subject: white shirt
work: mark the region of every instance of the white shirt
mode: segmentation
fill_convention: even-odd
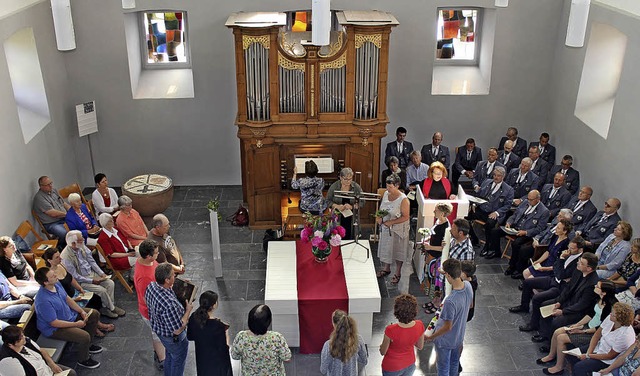
[[[549,198],[553,198],[556,195],[559,188],[553,187],[553,188],[550,194]]]
[[[495,160],[494,162],[487,162],[487,175],[491,174],[491,173],[493,170],[495,164]]]
[[[42,376],[54,376],[53,372],[49,366],[46,363],[43,357],[39,354],[30,349],[25,346],[23,349],[26,350],[27,354],[19,354],[34,367],[37,375]],[[24,376],[25,372],[18,359],[12,357],[8,357],[0,361],[0,376]],[[40,349],[36,343],[32,341],[32,344],[38,349]]]
[[[635,341],[635,333],[632,326],[622,326],[614,331],[612,331],[614,324],[612,320],[611,322],[610,316],[607,316],[601,325],[602,331],[602,337],[598,342],[594,350],[594,354],[607,354],[612,349],[620,354],[624,353]],[[615,358],[610,360],[601,360],[607,364],[611,364],[614,362]]]
[[[112,214],[115,210],[118,205],[117,201],[118,197],[114,189],[108,187],[108,191],[110,200],[110,206],[105,206],[103,197],[97,189],[92,193],[92,201],[94,205],[97,215],[104,213],[108,213]]]

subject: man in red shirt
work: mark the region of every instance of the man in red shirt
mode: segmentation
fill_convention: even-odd
[[[159,252],[157,243],[152,240],[145,240],[140,244],[139,249],[140,256],[137,260],[134,275],[134,283],[136,291],[139,311],[147,325],[151,328],[149,319],[148,308],[145,299],[145,293],[148,285],[155,280],[155,271],[158,264],[156,260]],[[152,330],[152,337],[154,352],[154,359],[158,368],[162,370],[165,357],[165,349],[162,343],[155,333]]]

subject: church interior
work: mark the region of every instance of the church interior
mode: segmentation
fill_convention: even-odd
[[[317,48],[310,43],[290,44],[290,55],[283,54],[287,43],[280,27],[293,28],[298,13],[311,9],[311,2],[284,0],[251,1],[165,0],[70,0],[72,47],[61,45],[52,13],[53,0],[3,0],[0,6],[0,87],[1,146],[6,152],[0,162],[5,178],[0,195],[0,234],[12,235],[25,218],[35,223],[31,210],[39,176],[50,176],[57,188],[76,182],[93,192],[95,173],[106,173],[111,187],[121,187],[133,176],[152,173],[170,177],[174,187],[173,197],[164,213],[171,222],[173,238],[180,243],[188,268],[185,277],[197,284],[199,291],[214,290],[222,297],[217,315],[229,321],[231,337],[247,327],[246,314],[253,305],[264,302],[267,256],[262,247],[264,231],[294,222],[300,194],[288,187],[296,155],[333,156],[332,179],[337,182],[339,167],[352,167],[365,191],[376,193],[384,165],[384,145],[395,140],[396,127],[407,128],[406,140],[418,148],[431,142],[432,133],[439,131],[452,153],[470,137],[483,151],[496,146],[508,127],[516,127],[524,140],[535,141],[545,131],[557,149],[557,159],[572,154],[574,168],[580,171],[582,185],[591,185],[597,210],[610,196],[621,200],[620,217],[635,226],[640,223],[634,191],[640,171],[631,157],[640,140],[636,132],[640,110],[637,93],[640,75],[633,66],[640,58],[640,4],[633,0],[591,0],[581,46],[568,46],[573,0],[461,0],[453,5],[447,0],[360,1],[332,0],[331,9],[348,18],[348,11],[376,11],[390,19],[333,23],[330,43],[338,43],[337,51]],[[526,317],[507,312],[520,298],[517,281],[504,277],[506,259],[477,259],[478,292],[474,320],[468,324],[461,363],[464,375],[539,375],[538,346],[518,329]],[[123,375],[162,374],[153,367],[151,334],[138,315],[136,297],[116,282],[116,297],[128,314],[114,322],[118,329],[99,342],[106,350],[96,357],[103,366],[94,370],[76,369],[79,375]],[[386,325],[393,321],[393,304],[399,288],[380,278],[381,309],[373,317],[373,332],[365,375],[381,375],[379,348]],[[367,76],[356,65],[359,34],[367,48],[376,44],[379,57],[376,101],[364,107],[358,101],[358,80]],[[465,35],[465,46],[474,45],[468,59],[460,47],[450,57],[441,12],[453,8],[473,17],[472,33]],[[217,279],[212,270],[208,201],[218,196],[222,218],[219,231],[224,276]],[[153,12],[178,14],[183,36],[161,41],[150,22]],[[284,365],[289,375],[319,375],[320,356],[301,354],[293,348],[293,359]],[[244,12],[282,12],[288,16],[262,28],[240,23]],[[76,105],[94,102],[98,129],[82,136]],[[274,72],[245,70],[244,61],[258,61],[268,55],[264,64],[287,72],[292,84],[287,95]],[[436,374],[435,354],[429,345],[417,353],[417,375]],[[249,207],[249,227],[234,227],[227,220],[242,203]],[[414,275],[405,288],[422,303],[426,297]],[[363,210],[363,235],[373,232],[372,206]],[[185,374],[196,374],[194,349],[191,344]],[[299,71],[307,75],[300,99],[294,93]],[[348,83],[346,88],[324,86],[325,77]],[[73,367],[75,354],[65,352],[59,362]],[[418,318],[426,323],[432,318],[420,309]],[[234,361],[234,374],[239,374],[239,362]],[[377,269],[376,245],[371,243]],[[174,60],[176,43],[181,57]],[[169,27],[161,37],[169,39]]]

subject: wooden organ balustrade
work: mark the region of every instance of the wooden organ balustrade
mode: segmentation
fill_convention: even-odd
[[[335,11],[333,15],[330,44],[326,46],[315,46],[310,43],[311,32],[292,32],[291,14],[273,12],[233,13],[225,25],[233,30],[234,36],[238,109],[236,118],[237,134],[240,141],[243,199],[249,204],[250,228],[271,228],[282,224],[289,213],[296,212],[300,193],[291,189],[290,183],[294,166],[294,155],[331,155],[334,162],[334,174],[318,174],[325,179],[326,188],[337,179],[340,167],[351,167],[355,173],[354,180],[360,184],[365,192],[375,192],[379,181],[381,139],[386,136],[386,126],[389,122],[386,112],[389,41],[391,29],[399,23],[392,14],[375,11]],[[373,223],[374,208],[367,205],[361,212],[361,222],[365,225]]]

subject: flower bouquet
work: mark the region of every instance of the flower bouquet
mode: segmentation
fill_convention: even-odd
[[[420,248],[423,254],[425,253],[425,249],[424,246],[428,244],[431,234],[431,229],[427,227],[428,228],[419,228],[417,231],[418,234],[421,235]]]
[[[305,224],[301,234],[301,240],[306,243],[311,242],[313,254],[318,262],[326,262],[329,255],[330,255],[332,246],[336,247],[340,245],[342,239],[345,235],[346,231],[343,226],[339,226],[338,213],[334,211],[328,214],[318,215],[313,215],[307,212],[303,215],[305,219]]]
[[[389,212],[388,210],[380,209],[382,210],[378,210],[373,214],[371,215],[375,218],[383,218],[389,214]]]

